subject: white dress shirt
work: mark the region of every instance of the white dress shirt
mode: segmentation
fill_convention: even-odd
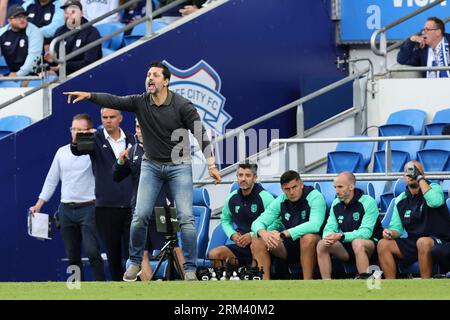
[[[48,202],[54,193],[60,181],[61,181],[61,202],[66,203],[75,202],[77,203],[95,200],[95,183],[91,161],[89,155],[76,156],[72,154],[69,144],[58,149],[54,157],[53,161],[46,178],[39,198],[47,202]]]
[[[114,140],[107,132],[106,129],[103,129],[104,134],[106,139],[110,144],[112,148],[115,155],[116,159],[119,158],[120,153],[126,148],[126,136],[122,129],[120,129],[120,136],[118,140]]]

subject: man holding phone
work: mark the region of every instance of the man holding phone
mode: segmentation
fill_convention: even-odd
[[[383,230],[383,237],[377,247],[380,265],[387,279],[392,279],[396,277],[396,265],[397,259],[407,266],[418,260],[421,278],[431,278],[433,262],[431,254],[432,248],[450,242],[450,216],[444,198],[444,194],[440,185],[426,180],[423,167],[418,161],[409,161],[404,168],[404,179],[407,185],[406,190],[395,199],[395,208],[388,228]],[[405,230],[408,237],[401,237]]]

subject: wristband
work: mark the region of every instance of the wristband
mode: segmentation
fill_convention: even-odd
[[[345,238],[345,234],[343,233],[340,234],[342,235],[339,241],[342,243],[344,242]]]
[[[426,179],[421,175],[420,174],[417,178],[417,182],[421,182],[419,181]]]

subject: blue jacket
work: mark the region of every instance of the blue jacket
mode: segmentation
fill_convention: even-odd
[[[76,144],[71,144],[71,150],[74,155],[78,155],[89,154],[91,159],[93,171],[95,178],[95,185],[96,207],[109,207],[130,208],[133,189],[131,177],[127,177],[118,183],[113,180],[113,173],[112,169],[114,164],[117,160],[110,144],[106,139],[102,129],[94,134],[94,151],[79,151]],[[133,135],[125,132],[126,138],[126,147],[135,143]]]
[[[428,50],[429,46],[425,45],[425,48],[420,48],[417,42],[412,41],[408,38],[403,44],[400,49],[397,56],[397,62],[402,65],[421,66],[427,66]],[[444,36],[450,45],[450,34],[444,34]]]

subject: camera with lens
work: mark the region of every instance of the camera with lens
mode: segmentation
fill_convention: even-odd
[[[77,149],[80,151],[93,151],[94,149],[94,133],[90,132],[78,132],[76,136],[77,145]]]

